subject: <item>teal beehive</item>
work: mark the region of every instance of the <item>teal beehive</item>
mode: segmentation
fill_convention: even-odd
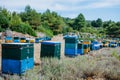
[[[61,50],[61,43],[60,42],[50,41],[43,41],[45,42],[41,42],[41,52],[40,57],[55,57],[59,59],[60,59],[61,54],[60,56]]]

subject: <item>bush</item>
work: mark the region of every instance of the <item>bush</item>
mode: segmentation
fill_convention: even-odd
[[[44,33],[48,36],[52,37],[53,36],[53,32],[49,29],[50,28],[44,27],[41,25],[42,26],[38,26],[37,29],[39,32],[43,32]]]
[[[119,60],[120,60],[120,55],[116,53],[118,52],[114,51],[113,50],[112,56]]]
[[[25,75],[20,78],[18,76],[14,76],[10,77],[10,80],[22,79],[25,80],[120,80],[120,71],[119,69],[120,65],[120,61],[114,57],[110,56],[112,54],[106,53],[99,53],[95,54],[91,53],[93,54],[92,56],[88,55],[78,56],[74,58],[68,58],[66,57],[59,60],[56,58],[42,58],[41,61],[42,61],[41,65],[33,67],[35,68],[31,70],[30,70],[25,73]]]
[[[23,33],[24,34],[28,34],[33,36],[37,36],[36,31],[35,33],[35,29],[34,31],[31,26],[27,24],[23,23],[22,23],[17,26],[13,28],[12,29],[12,30]]]

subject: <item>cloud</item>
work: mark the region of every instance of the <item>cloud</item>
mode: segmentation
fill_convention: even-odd
[[[29,5],[33,8],[37,10],[43,10],[50,9],[56,11],[57,10],[58,11],[63,10],[61,11],[68,10],[72,7],[73,9],[76,3],[84,2],[86,0],[8,0],[10,1],[6,0],[0,0],[0,4],[1,6],[6,8],[15,10],[16,9],[20,7],[23,8],[27,5]]]
[[[106,8],[115,6],[119,5],[120,7],[120,0],[100,0],[102,1],[94,2],[88,5],[83,7],[84,8],[88,9],[87,8],[89,9],[96,8]]]
[[[38,11],[39,12],[43,12],[47,9],[49,9],[56,12],[60,15],[68,17],[72,17],[72,18],[76,16],[83,10],[86,11],[84,10],[88,11],[87,10],[99,9],[110,8],[118,6],[120,6],[120,0],[0,0],[0,6],[3,7],[4,7],[11,11],[15,11],[19,12],[24,11],[24,9],[26,5],[30,5],[31,7],[32,8]]]
[[[0,4],[1,6],[9,9],[13,11],[13,10],[17,10],[18,8],[21,9],[23,8],[24,9],[26,5],[29,5],[33,8],[39,11],[40,10],[44,10],[49,9],[55,11],[72,11],[77,10],[88,9],[99,8],[112,7],[110,6],[120,5],[120,1],[118,0],[8,0],[10,1],[6,0],[0,0]]]

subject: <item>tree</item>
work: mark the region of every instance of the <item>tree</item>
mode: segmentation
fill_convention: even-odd
[[[106,26],[106,31],[107,35],[111,36],[112,37],[120,37],[120,27],[119,22],[116,23],[111,21],[111,22],[107,28]]]
[[[102,27],[102,19],[98,18],[96,21],[96,27]]]
[[[19,25],[22,23],[21,19],[16,12],[13,12],[12,15],[10,22],[10,24],[9,24],[11,29],[13,30],[18,29]]]
[[[91,23],[92,26],[95,27],[96,27],[96,21],[94,19]]]
[[[81,12],[76,19],[75,17],[74,25],[73,29],[74,27],[74,29],[79,31],[80,29],[86,26],[86,22],[83,14]]]
[[[103,25],[102,19],[98,18],[97,20],[93,20],[91,23],[92,26],[95,27],[102,27]]]
[[[31,7],[29,5],[25,7],[25,12],[21,12],[20,15],[21,18],[23,22],[27,22],[35,29],[39,26],[41,22],[41,18],[40,14],[35,11],[37,10],[31,9]]]
[[[4,14],[0,12],[0,24],[1,28],[8,28],[9,26],[9,20],[8,19]]]
[[[0,24],[1,28],[5,28],[5,29],[9,27],[9,20],[11,16],[10,17],[10,13],[6,10],[8,9],[2,8],[0,8]]]
[[[62,32],[64,28],[63,27],[65,26],[65,22],[64,22],[62,17],[60,17],[57,13],[53,11],[54,12],[50,12],[50,10],[48,9],[42,14],[41,18],[42,24],[45,28],[46,26],[53,31],[53,34],[63,33]]]

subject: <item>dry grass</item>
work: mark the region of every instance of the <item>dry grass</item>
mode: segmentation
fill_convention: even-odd
[[[96,54],[93,56],[89,56],[87,55],[83,56],[79,56],[75,58],[66,58],[59,61],[60,60],[54,59],[47,59],[49,58],[42,59],[43,64],[42,67],[42,71],[43,75],[42,79],[47,80],[45,79],[50,80],[73,80],[86,79],[90,78],[88,79],[99,79],[99,78],[107,80],[120,80],[120,61],[114,57],[113,58],[111,54],[107,53],[105,57],[105,54],[104,53],[102,54]]]
[[[113,55],[112,57],[112,52],[110,53],[107,53],[105,56],[105,53],[99,53],[100,51],[98,53],[93,51],[94,52],[93,55],[90,55],[78,56],[74,58],[70,58],[66,57],[59,60],[55,58],[42,58],[41,61],[41,65],[33,67],[35,68],[33,69],[28,71],[24,74],[25,75],[20,77],[17,75],[5,75],[5,77],[2,73],[1,79],[4,80],[3,78],[6,78],[8,80],[26,80],[99,80],[120,80],[120,61],[116,58]],[[104,49],[101,51],[106,51],[106,49]],[[112,51],[112,48],[111,50]]]

